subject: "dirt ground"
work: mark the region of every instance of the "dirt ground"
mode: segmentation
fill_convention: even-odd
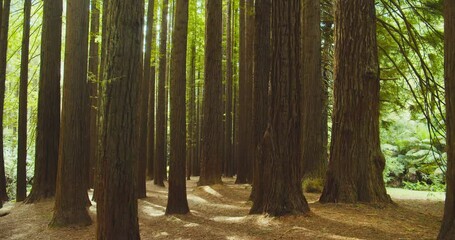
[[[311,213],[304,216],[292,216],[277,218],[269,217],[262,215],[248,215],[251,203],[247,201],[251,187],[247,185],[235,185],[233,179],[223,178],[224,184],[210,187],[196,187],[197,178],[192,178],[188,183],[187,191],[191,214],[180,216],[164,216],[167,199],[167,189],[154,186],[151,182],[147,182],[148,198],[139,201],[139,218],[141,235],[142,239],[223,239],[228,240],[251,239],[356,239],[435,239],[438,232],[443,211],[443,202],[439,199],[405,199],[393,198],[396,204],[382,208],[361,204],[321,204],[317,202],[319,194],[305,194],[311,209]],[[95,224],[85,228],[48,228],[47,225],[52,215],[53,201],[48,200],[37,204],[9,204],[5,207],[10,213],[6,216],[0,218],[0,239],[94,239],[95,233]],[[90,207],[90,214],[95,222],[96,205]]]

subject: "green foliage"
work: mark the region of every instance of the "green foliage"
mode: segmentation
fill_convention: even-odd
[[[445,145],[444,141],[439,141],[439,145],[435,144],[431,139],[427,126],[424,122],[411,119],[411,114],[403,111],[399,114],[390,114],[384,118],[387,124],[381,128],[382,150],[386,159],[386,166],[383,174],[385,182],[390,186],[398,187],[402,187],[415,190],[440,191],[444,189],[444,173],[445,171],[443,163],[447,157],[444,151]]]
[[[308,178],[303,181],[303,188],[304,192],[311,193],[322,193],[323,187],[324,187],[324,183],[323,179],[319,178]]]

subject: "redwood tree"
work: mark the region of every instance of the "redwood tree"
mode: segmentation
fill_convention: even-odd
[[[446,179],[447,187],[445,204],[444,215],[438,239],[455,239],[455,157],[455,109],[455,47],[453,43],[455,36],[455,2],[446,0],[444,3],[444,23],[445,51],[444,55],[445,61],[444,67],[446,99],[446,122],[447,152],[447,166]]]
[[[166,163],[166,154],[165,150],[166,138],[166,117],[165,106],[166,98],[165,100],[166,93],[165,89],[166,81],[166,74],[167,56],[166,52],[167,46],[167,30],[168,0],[163,0],[162,8],[161,23],[160,43],[159,52],[159,69],[158,92],[157,104],[156,121],[156,144],[154,164],[154,185],[164,186],[164,179],[166,174],[163,170]]]
[[[89,14],[89,0],[70,0],[67,5],[67,17],[64,78],[62,116],[59,153],[58,169],[54,215],[50,225],[53,226],[60,226],[77,225],[82,226],[91,224],[91,220],[86,208],[88,196],[87,193],[87,168],[89,154],[88,137],[89,126],[84,115],[88,106],[87,77],[88,44]]]
[[[29,51],[30,27],[31,0],[24,0],[24,13],[23,32],[21,54],[20,82],[19,99],[19,113],[18,136],[18,150],[17,173],[17,182],[16,201],[19,202],[25,200],[27,191],[26,174],[27,143],[27,97],[28,73]]]
[[[4,163],[4,154],[3,149],[4,145],[3,140],[3,116],[5,97],[6,70],[7,64],[8,33],[9,25],[10,6],[11,0],[5,0],[4,2],[2,1],[1,17],[0,42],[0,135],[0,185],[0,201],[7,201],[8,199],[6,188],[6,181]]]
[[[206,16],[205,63],[205,71],[203,111],[203,137],[204,143],[202,146],[200,179],[197,185],[208,185],[221,183],[222,160],[223,154],[220,145],[223,139],[222,112],[222,46],[222,0],[211,0],[206,2]]]
[[[271,43],[272,49],[270,86],[269,91],[269,122],[260,147],[262,156],[260,168],[263,172],[259,180],[261,184],[257,184],[257,193],[253,200],[252,213],[266,213],[276,217],[287,214],[301,214],[309,211],[309,206],[302,192],[300,172],[301,159],[300,114],[299,102],[301,93],[300,88],[300,0],[282,0],[280,1],[272,1],[272,26],[271,30],[272,38]]]
[[[35,173],[31,192],[27,200],[29,204],[44,198],[53,197],[55,193],[56,183],[59,141],[60,123],[60,76],[62,24],[62,0],[44,0],[43,11],[43,22],[42,29],[40,74],[38,100],[38,109],[35,158]]]
[[[189,212],[186,190],[185,172],[186,164],[186,103],[186,56],[187,44],[188,22],[188,0],[176,0],[175,21],[174,31],[172,37],[171,69],[170,84],[170,161],[169,184],[169,190],[166,214],[185,214]]]
[[[327,155],[327,119],[326,115],[327,99],[321,72],[321,37],[320,22],[321,4],[319,0],[305,0],[303,3],[302,15],[303,19],[302,24],[303,41],[302,46],[302,88],[303,96],[301,105],[302,109],[301,113],[302,117],[302,151],[303,171],[305,178],[313,178],[322,179],[325,174],[328,162]]]
[[[334,81],[334,100],[330,156],[329,165],[324,188],[320,201],[324,203],[329,202],[344,202],[348,203],[361,202],[386,203],[391,201],[386,192],[382,174],[385,164],[385,160],[380,148],[379,133],[379,70],[377,50],[376,33],[375,0],[335,0],[335,58]]]
[[[254,65],[254,80],[255,78],[253,94],[253,120],[254,124],[253,133],[254,150],[252,148],[254,160],[254,168],[253,187],[250,199],[252,199],[256,196],[257,184],[262,184],[260,180],[263,171],[261,162],[262,158],[261,153],[261,142],[268,123],[268,111],[269,101],[267,96],[268,92],[270,73],[270,57],[271,53],[270,49],[271,45],[270,41],[271,0],[255,0],[255,18]]]
[[[102,66],[103,72],[102,79],[106,81],[106,102],[104,116],[101,157],[101,161],[104,165],[100,180],[103,187],[97,206],[97,239],[140,239],[137,212],[137,201],[136,188],[134,187],[135,177],[134,165],[138,158],[136,149],[137,143],[136,127],[137,119],[139,86],[142,72],[142,48],[144,5],[142,0],[112,0],[102,8],[105,15],[105,34],[103,38],[105,49],[103,49]]]

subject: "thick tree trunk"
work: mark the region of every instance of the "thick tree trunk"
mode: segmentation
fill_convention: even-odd
[[[49,225],[58,227],[61,226],[76,225],[83,226],[91,224],[91,220],[86,209],[87,199],[87,179],[85,173],[88,169],[89,146],[86,138],[88,135],[89,127],[85,117],[86,109],[88,105],[87,78],[88,40],[89,10],[89,0],[78,1],[74,0],[67,3],[67,22],[63,95],[62,115],[58,169],[54,217]]]
[[[382,175],[385,163],[384,157],[380,149],[379,134],[379,70],[376,37],[376,22],[374,0],[363,1],[359,0],[336,0],[335,20],[336,24],[335,35],[335,63],[334,106],[330,160],[324,188],[320,201],[324,203],[329,202],[340,202],[353,203],[358,202],[387,203],[391,201],[386,192]]]
[[[203,136],[204,144],[202,145],[201,168],[200,178],[198,184],[201,186],[221,183],[222,165],[222,152],[220,146],[223,137],[222,126],[222,48],[222,0],[212,0],[206,2],[206,27],[205,58],[205,70],[204,95],[203,110],[204,114],[203,123]]]
[[[167,26],[168,4],[168,0],[163,0],[162,9],[160,41],[159,56],[159,69],[158,92],[156,119],[156,150],[155,154],[154,175],[154,185],[164,186],[165,171],[163,173],[163,167],[165,170],[166,160],[166,154],[165,150],[166,138],[166,125],[165,96],[166,74],[167,56],[166,52],[167,46]]]
[[[9,18],[10,12],[10,6],[11,0],[4,0],[2,7],[1,16],[0,43],[0,132],[1,136],[3,136],[3,117],[5,97],[7,57],[8,41]],[[3,137],[0,138],[0,201],[7,201],[8,199],[6,188],[5,163],[4,158],[4,154],[3,150],[4,146]]]
[[[255,19],[254,70],[254,78],[255,80],[253,94],[253,120],[254,124],[253,133],[254,149],[252,149],[254,158],[254,168],[253,187],[250,198],[251,199],[255,198],[257,189],[263,189],[263,186],[259,187],[255,186],[262,183],[260,180],[263,172],[261,160],[260,145],[267,127],[268,119],[268,106],[269,108],[268,92],[270,73],[271,44],[270,41],[271,0],[255,0]]]
[[[106,56],[102,59],[103,79],[115,79],[115,81],[108,81],[106,88],[106,97],[105,118],[103,126],[103,148],[101,152],[101,161],[105,164],[102,176],[102,198],[98,201],[97,210],[97,239],[140,239],[137,212],[137,197],[134,186],[135,176],[134,165],[138,158],[136,149],[137,143],[136,127],[137,119],[139,86],[142,72],[142,38],[144,10],[143,0],[111,0],[108,5],[104,8],[106,16],[106,33],[104,38],[106,49],[102,49]]]
[[[170,95],[170,157],[169,190],[166,214],[185,214],[189,212],[188,202],[187,201],[185,176],[186,158],[186,56],[187,44],[188,22],[188,0],[176,0],[176,7],[175,26],[172,40],[173,46],[171,55],[170,88],[171,90]]]
[[[100,16],[100,12],[98,2],[97,0],[91,0],[91,8],[90,35],[89,58],[89,81],[90,103],[89,118],[90,116],[90,156],[89,183],[89,187],[94,187],[96,167],[98,160],[98,147],[99,143],[98,132],[99,132],[97,123],[99,106],[98,108],[98,102],[99,93],[98,95],[99,59],[99,44],[96,40],[99,34]]]
[[[61,0],[44,0],[43,13],[43,23],[42,30],[40,76],[39,85],[38,106],[37,129],[34,178],[31,192],[27,199],[27,203],[32,203],[38,201],[43,198],[53,197],[55,193],[57,172],[59,142],[60,122],[60,77],[62,25],[62,12],[63,4]]]
[[[245,0],[245,22],[246,26],[245,45],[245,51],[246,71],[245,75],[246,87],[246,94],[245,103],[247,104],[246,109],[247,124],[246,141],[246,162],[247,182],[252,183],[253,178],[254,156],[254,150],[255,146],[253,136],[256,123],[253,120],[253,89],[255,80],[254,77],[254,49],[255,17],[254,0]]]
[[[269,123],[258,153],[262,159],[260,169],[264,169],[260,181],[257,185],[257,194],[253,201],[253,206],[250,213],[267,213],[273,216],[279,216],[287,214],[301,214],[309,211],[308,203],[302,193],[301,178],[301,163],[300,110],[299,106],[301,93],[300,88],[300,1],[296,0],[284,0],[280,1],[272,1],[272,48],[270,93],[269,98],[270,103],[269,112]]]
[[[445,52],[444,56],[445,60],[444,69],[446,97],[446,124],[447,146],[448,146],[447,153],[448,157],[447,164],[446,180],[447,186],[444,214],[440,231],[437,239],[455,239],[455,157],[455,88],[455,46],[453,42],[455,38],[455,5],[454,1],[444,1],[444,22]]]
[[[17,173],[17,180],[16,201],[19,202],[25,200],[27,191],[26,172],[27,144],[27,96],[28,74],[29,50],[30,26],[31,0],[24,0],[24,13],[23,32],[21,54],[20,84],[19,97],[19,113],[18,136],[18,150]]]
[[[324,178],[328,163],[327,154],[327,125],[326,110],[327,102],[321,71],[321,42],[320,19],[320,1],[308,0],[303,1],[302,28],[303,37],[302,54],[302,87],[303,97],[301,105],[302,129],[302,159],[303,163],[302,170],[302,174],[305,178],[320,179]]]

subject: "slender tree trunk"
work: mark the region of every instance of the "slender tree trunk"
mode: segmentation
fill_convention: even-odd
[[[232,137],[232,108],[233,94],[232,92],[233,86],[232,55],[233,48],[232,47],[232,1],[228,0],[227,13],[227,19],[226,23],[227,27],[226,52],[226,102],[225,107],[226,111],[225,120],[225,157],[224,172],[224,176],[229,177],[234,176],[231,170],[232,160],[233,162],[232,153],[233,144]]]
[[[85,0],[79,1],[73,0],[68,2],[67,9],[67,22],[63,95],[62,122],[62,128],[60,138],[59,158],[54,216],[50,224],[52,226],[59,226],[78,225],[83,226],[91,224],[91,220],[86,208],[87,192],[87,187],[86,182],[80,178],[85,176],[84,172],[88,169],[87,165],[89,156],[88,152],[89,148],[87,138],[89,129],[84,114],[86,111],[85,106],[88,106],[87,77],[87,73],[89,9],[89,0]],[[84,179],[88,180],[88,176]]]
[[[258,188],[256,185],[261,184],[260,178],[264,170],[261,168],[262,164],[261,162],[260,145],[267,127],[268,119],[268,108],[269,104],[267,95],[268,91],[270,75],[270,62],[271,54],[270,50],[271,46],[270,40],[271,6],[271,0],[255,0],[255,20],[254,69],[254,76],[255,82],[253,92],[253,118],[254,126],[253,131],[254,151],[254,169],[253,186],[250,199],[254,199],[256,195],[256,190],[265,188],[262,186]]]
[[[191,45],[190,58],[189,89],[190,93],[189,94],[188,109],[189,123],[188,127],[189,137],[189,158],[187,159],[188,163],[187,172],[187,180],[192,175],[194,175],[194,169],[195,161],[198,160],[196,155],[197,151],[196,147],[197,137],[197,132],[196,117],[197,119],[196,110],[196,81],[195,83],[196,77],[196,50],[195,35],[193,35],[193,39]]]
[[[62,25],[62,12],[63,4],[61,0],[44,0],[43,13],[43,24],[42,29],[41,52],[40,77],[39,84],[37,129],[35,161],[35,172],[32,189],[26,202],[31,203],[38,201],[43,198],[53,197],[55,193],[57,172],[60,124],[60,77]]]
[[[3,134],[3,117],[5,97],[6,72],[7,62],[8,35],[9,24],[10,6],[11,0],[4,0],[1,14],[2,22],[1,20],[0,40],[0,129],[0,135],[1,133],[0,143],[0,201],[7,201],[8,199],[6,187],[5,165],[3,147],[4,149]]]
[[[154,60],[155,56],[152,57],[152,54],[155,50],[156,42],[155,44],[156,34],[156,30],[154,29],[155,19],[155,0],[149,0],[148,5],[149,7],[147,15],[147,24],[146,47],[146,51],[144,65],[144,78],[149,80],[149,85],[148,107],[147,138],[147,176],[149,179],[153,179],[153,173],[154,158],[155,130],[155,62]],[[146,76],[148,73],[148,77]]]
[[[302,28],[303,35],[302,60],[302,77],[303,75],[302,87],[303,97],[301,105],[302,129],[302,162],[303,160],[302,175],[306,178],[323,179],[327,168],[327,147],[326,143],[327,135],[327,122],[326,114],[327,100],[325,92],[325,86],[323,82],[321,71],[321,51],[320,10],[320,1],[308,0],[303,1]]]
[[[260,148],[258,152],[261,156],[261,163],[263,171],[260,179],[261,183],[257,185],[257,194],[253,201],[253,206],[250,213],[267,213],[273,216],[279,216],[287,214],[301,214],[309,211],[308,204],[302,192],[300,170],[301,159],[300,114],[299,102],[301,94],[300,89],[300,0],[295,0],[272,1],[272,41],[271,78],[269,99],[270,103],[269,110],[269,123]]]
[[[166,52],[167,46],[167,26],[168,4],[168,0],[163,0],[162,8],[161,23],[160,43],[159,56],[159,73],[158,92],[156,120],[156,150],[155,154],[154,175],[154,185],[164,186],[164,175],[166,174],[163,170],[163,165],[165,170],[166,160],[166,154],[165,150],[166,138],[166,122],[165,100],[166,70],[167,56]]]
[[[19,113],[18,136],[18,150],[17,173],[17,180],[16,201],[19,202],[25,200],[27,191],[26,172],[27,146],[27,96],[28,74],[29,49],[30,27],[31,0],[24,0],[24,13],[23,32],[21,54],[20,86],[19,95]]]
[[[247,124],[249,120],[247,114],[248,114],[247,91],[247,85],[246,74],[247,70],[246,53],[246,40],[245,17],[246,13],[245,8],[245,0],[240,0],[239,3],[240,12],[239,19],[240,30],[239,37],[239,56],[239,69],[239,91],[238,126],[237,143],[238,141],[237,154],[237,173],[236,184],[242,184],[247,183],[248,165],[247,163],[248,159],[247,151],[248,146],[247,145],[248,141],[247,137],[248,135]]]
[[[172,39],[173,45],[171,56],[171,74],[170,89],[171,87],[170,104],[170,155],[169,190],[166,214],[185,214],[189,212],[186,191],[185,171],[186,149],[186,59],[188,24],[188,0],[176,0],[176,4],[175,27]]]
[[[204,144],[202,145],[201,168],[200,178],[198,184],[201,186],[221,183],[222,164],[222,152],[220,146],[223,137],[222,126],[222,77],[221,73],[222,69],[222,0],[212,0],[206,2],[206,31],[205,54],[205,73],[203,110],[204,114],[203,123],[203,134]]]
[[[245,51],[246,71],[245,76],[246,86],[245,84],[246,92],[246,101],[245,99],[246,109],[247,124],[246,133],[246,162],[247,182],[252,184],[253,176],[254,150],[255,146],[253,136],[254,132],[254,128],[256,124],[253,120],[253,88],[255,80],[253,71],[254,63],[254,43],[255,21],[255,17],[254,0],[245,0],[245,21],[246,27],[245,44]]]
[[[148,4],[147,29],[145,43],[145,51],[144,58],[143,75],[140,86],[139,91],[140,91],[139,98],[139,118],[138,131],[139,135],[138,146],[138,157],[137,190],[138,198],[145,198],[146,196],[147,152],[148,144],[147,146],[148,132],[148,110],[150,83],[150,76],[152,35],[153,28],[154,2],[155,1],[151,0]]]
[[[94,187],[95,175],[95,170],[97,162],[98,150],[98,132],[99,132],[97,123],[99,106],[98,105],[98,99],[99,95],[98,92],[99,58],[99,44],[96,40],[99,34],[100,16],[100,12],[98,3],[98,0],[91,0],[91,8],[90,35],[89,58],[89,81],[90,103],[90,109],[89,113],[90,119],[90,154],[89,187]]]
[[[444,56],[445,60],[444,69],[446,97],[446,121],[447,143],[448,148],[447,153],[448,156],[447,161],[446,181],[447,187],[444,214],[440,231],[437,239],[455,239],[455,168],[454,164],[455,156],[455,149],[454,145],[455,135],[455,60],[455,47],[453,43],[455,36],[455,5],[454,1],[446,1],[444,3],[444,26],[445,48],[445,52]]]
[[[382,174],[385,164],[385,160],[380,148],[379,133],[379,69],[376,38],[376,24],[374,0],[363,1],[359,0],[337,0],[335,4],[335,21],[336,25],[335,34],[335,60],[334,107],[330,159],[324,189],[319,202],[344,202],[349,203],[360,202],[387,203],[391,201],[386,192]]]
[[[144,5],[142,0],[111,0],[108,5],[104,8],[106,16],[106,26],[110,27],[105,29],[106,33],[104,38],[106,49],[102,49],[106,56],[102,59],[103,79],[115,79],[115,81],[107,81],[106,90],[105,125],[103,123],[103,147],[100,160],[105,164],[102,176],[102,198],[98,201],[97,212],[97,239],[140,239],[137,212],[137,194],[134,186],[135,176],[134,164],[137,160],[137,151],[135,147],[137,143],[137,119],[139,87],[142,76],[142,50]]]

